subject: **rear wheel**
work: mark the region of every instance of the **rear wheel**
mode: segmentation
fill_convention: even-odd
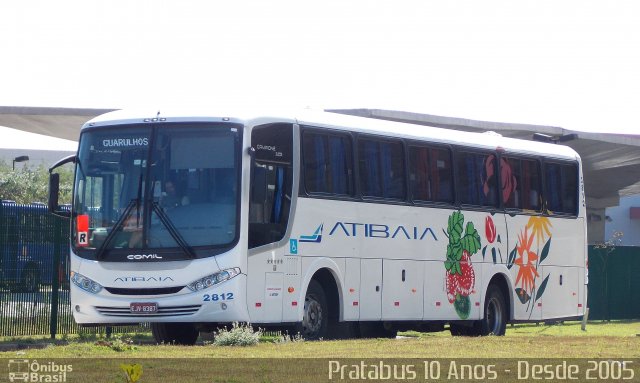
[[[157,343],[187,345],[194,345],[199,335],[199,332],[192,323],[152,323],[151,327],[154,338]]]
[[[327,337],[327,332],[329,319],[326,295],[321,285],[315,279],[310,281],[305,298],[303,320],[298,326],[298,331],[304,339],[314,340]]]
[[[477,335],[483,336],[488,335],[504,336],[506,329],[506,325],[508,321],[508,317],[507,308],[503,294],[499,287],[495,285],[490,285],[487,291],[484,307],[484,316],[482,320],[476,322],[475,327]]]

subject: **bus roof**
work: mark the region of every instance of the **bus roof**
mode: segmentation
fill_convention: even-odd
[[[305,110],[293,112],[269,113],[257,112],[249,113],[245,110],[239,112],[227,111],[219,113],[209,110],[164,110],[160,111],[142,110],[120,110],[107,113],[96,117],[85,124],[82,129],[90,127],[148,122],[225,121],[240,123],[249,126],[281,122],[360,133],[364,133],[422,141],[465,146],[473,148],[493,150],[502,149],[506,152],[514,152],[570,160],[579,160],[579,154],[569,146],[504,137],[494,132],[474,133],[435,127],[323,112]]]

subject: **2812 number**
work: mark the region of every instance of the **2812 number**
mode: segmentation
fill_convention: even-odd
[[[229,300],[233,300],[234,298],[234,294],[230,292],[229,293],[211,294],[204,294],[203,297],[203,301],[207,302],[211,301],[212,302]]]

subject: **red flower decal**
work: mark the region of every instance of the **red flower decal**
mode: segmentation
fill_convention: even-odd
[[[493,243],[495,241],[496,237],[496,229],[493,221],[491,217],[492,216],[487,216],[485,220],[485,232],[487,240],[489,243]]]

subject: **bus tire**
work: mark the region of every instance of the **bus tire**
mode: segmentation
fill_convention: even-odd
[[[40,285],[40,273],[36,265],[29,265],[25,267],[22,273],[21,279],[22,291],[27,292],[38,292]]]
[[[492,335],[501,336],[505,335],[506,327],[508,320],[508,314],[504,296],[500,288],[496,284],[492,284],[488,287],[484,305],[484,314],[483,318],[475,323],[475,334],[481,336]]]
[[[199,332],[192,323],[152,323],[151,326],[153,336],[156,342],[160,344],[194,345],[198,338]]]
[[[327,337],[329,320],[327,300],[324,290],[320,284],[313,278],[309,284],[305,297],[303,318],[302,322],[298,324],[298,331],[304,339],[315,340]]]

